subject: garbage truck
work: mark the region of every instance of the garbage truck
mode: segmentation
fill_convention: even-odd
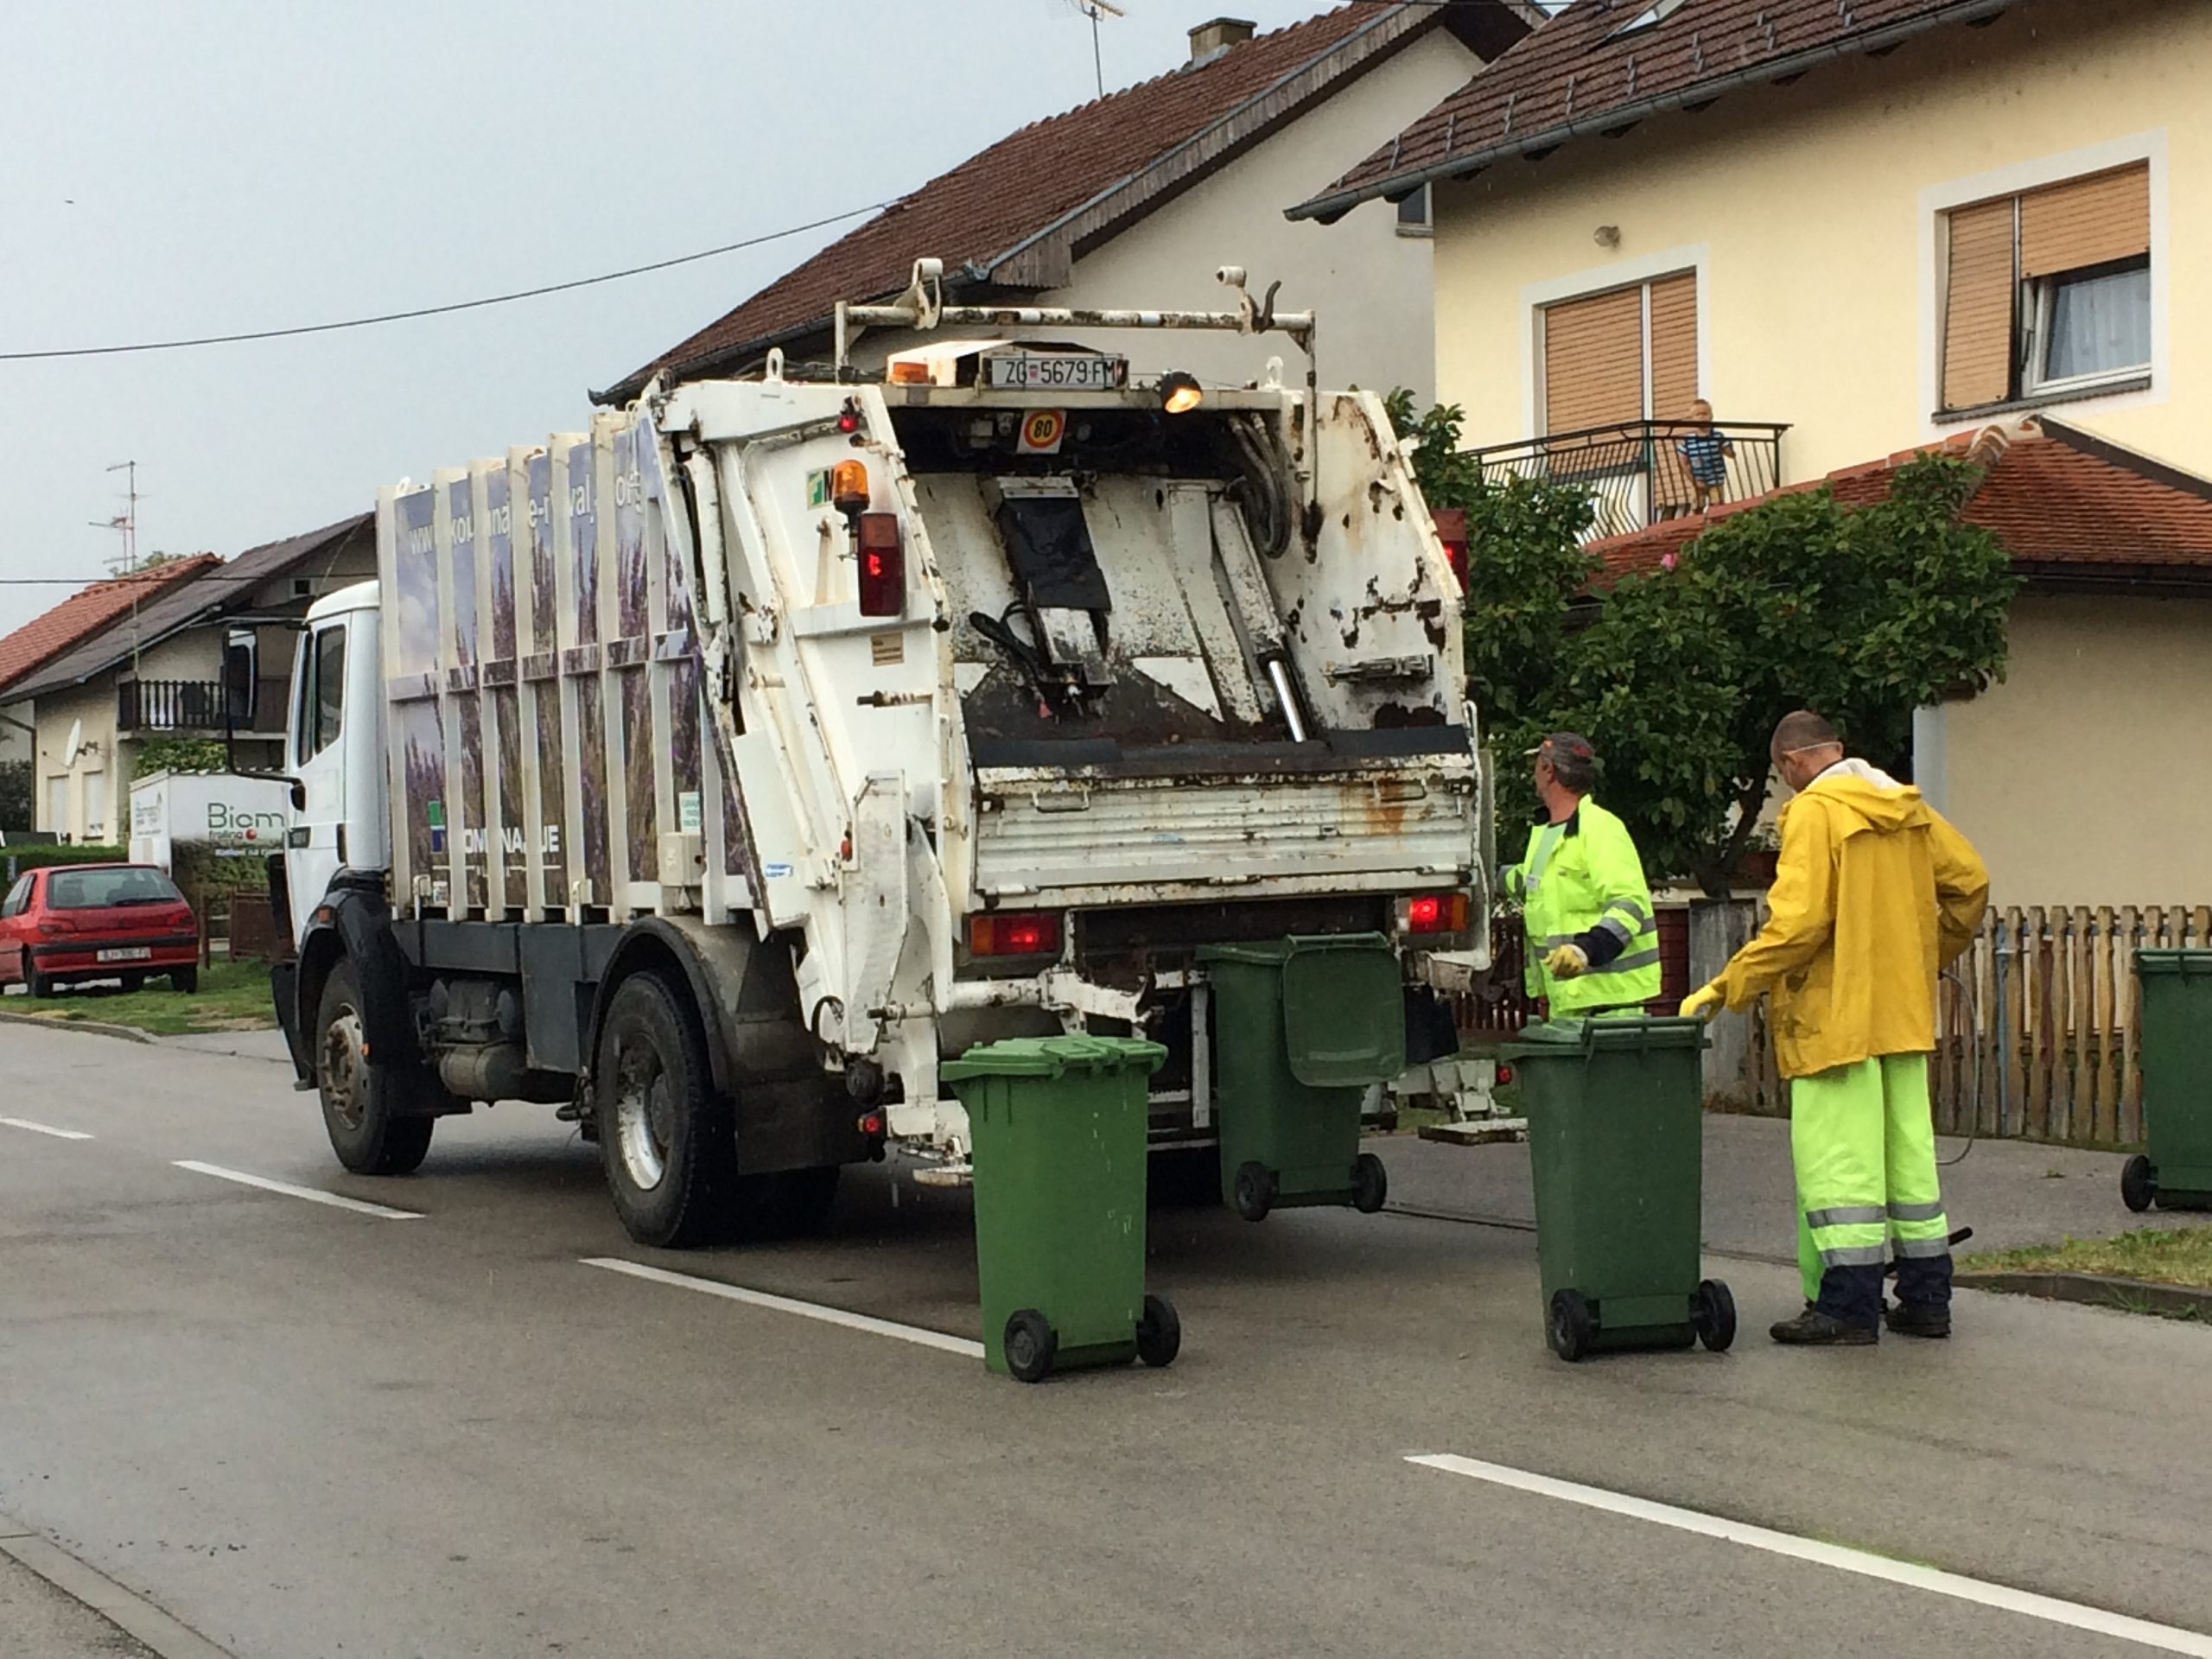
[[[298,946],[272,985],[302,1090],[317,1092],[336,1156],[361,1174],[416,1169],[440,1117],[499,1101],[547,1103],[596,1141],[620,1221],[640,1243],[675,1246],[819,1217],[844,1166],[899,1154],[942,1184],[971,1176],[969,1122],[939,1067],[995,1039],[1074,1033],[1151,1038],[1170,1051],[1149,1086],[1152,1159],[1187,1167],[1216,1156],[1217,1039],[1201,951],[1258,943],[1368,937],[1392,953],[1409,1018],[1428,1027],[1429,961],[1485,962],[1490,818],[1476,710],[1463,699],[1460,578],[1376,395],[1318,389],[1311,314],[1277,312],[1224,270],[1232,302],[1213,313],[1014,308],[947,303],[939,265],[925,260],[898,301],[837,307],[836,359],[804,371],[772,353],[753,377],[651,386],[581,429],[379,492],[377,577],[316,603],[299,639],[287,760],[292,806],[271,888]],[[1306,354],[1302,384],[1268,358],[1244,386],[1212,385],[1071,337],[1171,344],[1190,328],[1285,338]],[[870,327],[923,342],[864,372],[850,347]]]

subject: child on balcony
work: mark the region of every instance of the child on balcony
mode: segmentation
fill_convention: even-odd
[[[1688,433],[1678,440],[1675,446],[1687,467],[1694,493],[1690,510],[1700,513],[1726,499],[1727,462],[1735,454],[1732,442],[1715,429],[1713,410],[1708,401],[1700,397],[1690,405]]]

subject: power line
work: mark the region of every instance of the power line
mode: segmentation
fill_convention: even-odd
[[[602,284],[748,249],[823,228],[861,215],[879,212],[893,204],[887,201],[836,213],[804,224],[709,249],[600,275],[465,301],[317,324],[123,345],[0,353],[0,362],[60,359],[174,350],[317,334],[471,310]]]

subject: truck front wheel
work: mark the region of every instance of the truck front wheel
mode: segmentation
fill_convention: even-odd
[[[365,1053],[365,1033],[357,971],[349,959],[335,964],[324,987],[318,1010],[314,1052],[316,1079],[327,1135],[342,1166],[354,1173],[378,1176],[401,1175],[416,1170],[427,1154],[435,1119],[430,1116],[403,1114],[404,1090],[415,1078],[371,1063]]]
[[[703,1038],[668,984],[657,974],[641,971],[619,984],[602,1021],[594,1069],[594,1099],[602,1163],[618,1214],[632,1240],[655,1248],[679,1248],[709,1242],[726,1221],[736,1193],[734,1125],[731,1111],[713,1086]]]

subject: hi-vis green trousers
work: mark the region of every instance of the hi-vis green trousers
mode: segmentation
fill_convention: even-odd
[[[1952,1291],[1949,1227],[1941,1198],[1925,1053],[1879,1057],[1794,1079],[1791,1084],[1791,1144],[1798,1198],[1799,1255],[1806,1299],[1838,1319],[1872,1325],[1880,1319],[1885,1266],[1892,1249],[1898,1262],[1898,1297],[1906,1304],[1945,1305]]]

